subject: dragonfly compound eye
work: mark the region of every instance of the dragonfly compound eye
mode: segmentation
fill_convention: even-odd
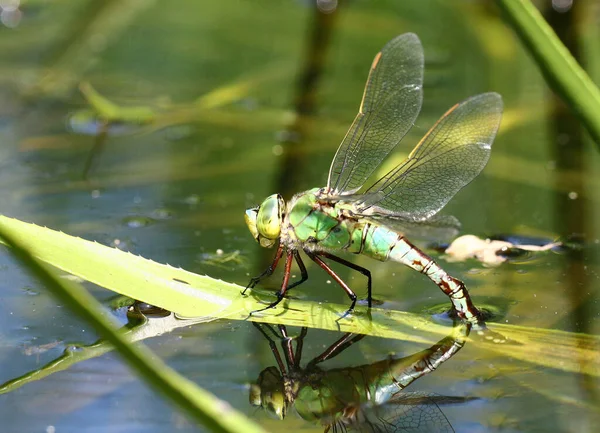
[[[249,401],[251,405],[256,407],[261,406],[262,400],[261,392],[262,393],[260,386],[256,384],[251,384],[250,386],[249,397]]]
[[[257,223],[258,207],[255,208],[247,209],[245,213],[245,221],[253,237],[258,241],[259,235],[257,228]]]
[[[256,219],[256,228],[259,236],[259,240],[263,246],[271,246],[280,235],[282,222],[282,215],[284,203],[282,198],[278,194],[274,194],[265,199],[258,209],[258,213]]]

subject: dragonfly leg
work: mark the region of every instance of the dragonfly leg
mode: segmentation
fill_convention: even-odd
[[[451,276],[445,271],[433,260],[404,238],[402,236],[390,252],[389,258],[393,260],[404,264],[416,270],[425,275],[431,280],[449,297],[458,316],[462,319],[474,324],[481,325],[485,325],[479,311],[474,305],[466,288],[463,282]]]
[[[368,292],[367,299],[368,303],[368,307],[371,308],[372,304],[372,279],[370,271],[367,269],[341,258],[327,252],[320,252],[315,254],[323,256],[357,271],[366,276],[368,280],[367,284]]]
[[[281,259],[283,252],[283,247],[282,243],[278,247],[277,251],[272,263],[268,266],[266,270],[256,277],[252,277],[246,288],[241,292],[243,296],[248,289],[252,289],[263,279],[268,277],[272,275],[278,265],[280,259]]]
[[[293,338],[288,335],[284,326],[282,330],[282,325],[280,325],[280,329],[283,337],[280,342],[286,361],[289,370],[291,370],[296,364],[294,351],[292,345]]]
[[[264,325],[260,323],[252,322],[255,327],[261,332],[264,337],[268,340],[270,348],[274,356],[280,370],[283,374],[286,371],[282,360],[276,345],[272,338],[263,330],[262,326],[266,326],[276,335],[274,331],[270,327],[269,325]]]
[[[299,367],[302,354],[303,344],[304,338],[307,334],[307,329],[306,327],[302,327],[301,332],[296,338],[296,347],[294,359],[295,359],[295,367]]]
[[[253,277],[245,289],[241,292],[243,296],[248,289],[254,288],[261,280],[270,276],[273,274],[283,253],[283,247],[281,244],[278,249],[274,259],[271,265],[262,273],[258,277]],[[308,273],[298,251],[294,251],[294,257],[299,267],[301,274],[301,279],[289,285],[286,290],[293,288],[308,280]]]
[[[300,280],[293,283],[288,286],[286,290],[289,290],[295,287],[296,287],[306,281],[307,281],[308,277],[308,273],[304,264],[298,251],[294,250],[294,257],[298,266],[300,270],[301,276]]]
[[[335,342],[327,349],[323,353],[316,357],[308,363],[307,368],[308,368],[317,364],[333,358],[338,355],[349,347],[353,344],[359,341],[366,336],[362,334],[347,333]]]
[[[280,303],[283,299],[285,294],[288,289],[288,284],[291,272],[292,259],[294,255],[294,251],[288,250],[286,254],[286,257],[283,280],[281,288],[276,294],[277,300],[268,305],[267,307],[250,312],[250,315],[259,312],[269,309],[273,308]]]
[[[309,251],[305,251],[310,258],[322,268],[341,286],[348,296],[352,302],[349,308],[342,317],[343,318],[345,317],[353,311],[357,300],[357,296],[343,280],[336,274],[334,270],[329,267],[317,254]]]
[[[296,337],[290,337],[285,326],[286,325],[277,325],[280,332],[280,336],[278,336],[283,351],[285,356],[289,371],[299,367],[302,349],[303,340],[307,333],[307,328],[303,327],[300,334]],[[296,349],[293,350],[292,343],[295,339],[296,343]],[[271,344],[272,340],[267,336]]]

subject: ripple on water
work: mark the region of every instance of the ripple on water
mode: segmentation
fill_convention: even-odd
[[[143,216],[128,216],[122,219],[123,224],[131,228],[139,228],[148,226],[156,222],[156,220],[152,218]]]

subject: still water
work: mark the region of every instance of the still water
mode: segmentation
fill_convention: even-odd
[[[40,2],[31,0],[9,13],[0,26],[0,196],[3,214],[133,252],[156,261],[243,285],[268,261],[245,227],[242,212],[273,192],[290,193],[324,185],[331,158],[356,113],[372,56],[392,37],[409,31],[419,34],[425,50],[424,106],[417,123],[398,149],[404,155],[449,107],[468,96],[489,91],[501,93],[505,104],[504,119],[486,170],[444,209],[461,220],[463,233],[485,237],[506,234],[575,241],[562,250],[529,253],[492,267],[474,260],[440,263],[452,275],[465,281],[476,303],[498,311],[495,321],[534,333],[544,352],[527,360],[503,352],[484,351],[469,342],[438,369],[409,385],[416,395],[449,397],[451,405],[438,401],[442,418],[457,432],[593,432],[599,421],[600,393],[597,335],[600,329],[598,258],[600,194],[598,148],[552,95],[539,72],[490,2],[383,2],[376,7],[369,1],[344,2],[334,16],[317,18],[311,7],[300,1],[183,2],[135,1]],[[109,351],[0,395],[0,432],[203,432],[135,377],[116,355]],[[176,370],[273,431],[323,431],[324,427],[294,415],[291,409],[283,422],[250,405],[249,396],[262,371],[277,364],[266,338],[249,322],[223,320],[180,328],[145,343]],[[0,255],[0,382],[7,382],[47,365],[80,345],[91,345],[98,337],[23,272],[4,250]],[[375,296],[386,308],[421,313],[448,301],[431,282],[407,268],[360,257],[355,262],[372,270]],[[411,356],[434,345],[366,337],[317,366],[323,371],[337,371]],[[144,107],[156,114],[150,123],[112,126],[102,141],[98,139],[99,126],[72,116],[88,108],[77,86],[84,81],[118,105]],[[555,19],[580,35],[579,55],[596,82],[600,82],[598,7],[590,1]],[[309,266],[310,279],[292,295],[308,301],[345,303],[348,299],[324,272]],[[311,328],[303,338],[302,369],[343,335]],[[298,80],[309,67],[311,37],[324,67],[315,95],[299,97]],[[362,277],[336,267],[363,299],[366,294]],[[294,105],[315,113],[311,121],[300,125],[294,115]],[[86,287],[108,306],[114,294],[88,283]],[[266,288],[278,288],[279,274],[264,282]],[[127,320],[123,308],[113,313],[124,324]],[[541,362],[556,353],[557,364]],[[569,364],[559,362],[568,347]],[[290,326],[286,331],[293,336],[303,332]]]

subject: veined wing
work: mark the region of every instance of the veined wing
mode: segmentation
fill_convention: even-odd
[[[333,194],[351,193],[357,191],[366,181],[380,163],[399,142],[412,126],[421,108],[422,98],[423,66],[423,51],[419,38],[414,34],[408,33],[396,37],[385,45],[381,52],[376,55],[369,74],[359,112],[337,151],[330,168],[328,182]]]
[[[442,242],[450,241],[458,235],[460,228],[460,222],[454,217],[450,215],[436,215],[425,221],[413,221],[391,215],[374,215],[367,217],[363,217],[366,221],[385,226],[397,232],[406,236],[412,240],[417,239],[429,241]]]
[[[500,123],[503,105],[500,95],[493,93],[486,93],[469,98],[451,108],[432,128],[410,154],[407,159],[385,175],[366,191],[362,203],[358,205],[360,212],[366,215],[376,214],[382,216],[391,215],[413,221],[425,221],[440,211],[454,195],[477,176],[486,164],[491,151],[491,147]]]
[[[472,399],[467,397],[442,396],[417,392],[412,392],[379,406],[364,406],[356,413],[355,418],[347,427],[347,432],[376,433],[454,433],[455,431],[442,410],[440,406],[451,404],[463,404]]]

